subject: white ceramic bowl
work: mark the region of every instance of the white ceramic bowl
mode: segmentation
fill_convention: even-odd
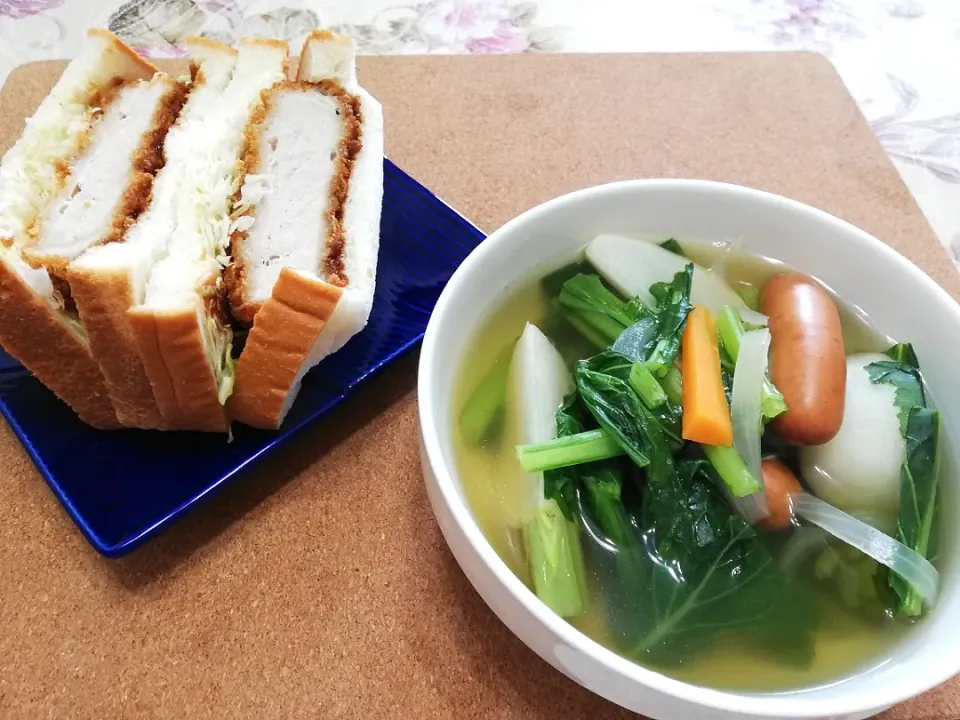
[[[785,198],[742,187],[702,181],[644,180],[610,184],[573,193],[540,205],[504,225],[477,248],[454,274],[438,301],[423,342],[419,371],[419,402],[424,477],[435,514],[450,549],[478,593],[508,627],[547,662],[583,686],[620,705],[653,718],[814,718],[835,720],[866,717],[931,688],[960,671],[960,561],[956,522],[945,522],[940,563],[944,581],[937,609],[897,648],[891,661],[845,682],[812,690],[775,694],[734,693],[702,688],[672,679],[625,660],[585,636],[548,610],[499,558],[477,526],[458,480],[451,440],[453,429],[452,387],[467,346],[483,319],[513,288],[559,266],[599,232],[707,241],[738,240],[746,250],[777,259],[821,279],[845,300],[863,310],[887,336],[913,342],[942,415],[946,444],[942,513],[956,507],[960,487],[955,452],[960,446],[960,385],[955,364],[960,355],[960,309],[947,293],[911,263],[870,235],[826,213]]]

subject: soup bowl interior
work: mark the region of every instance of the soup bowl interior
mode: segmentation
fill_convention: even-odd
[[[423,466],[429,497],[442,532],[464,572],[485,601],[515,634],[549,663],[585,687],[625,707],[656,718],[683,716],[706,718],[753,717],[862,718],[933,687],[960,671],[960,576],[957,523],[941,522],[941,594],[935,610],[895,648],[889,659],[841,683],[775,694],[735,693],[693,686],[632,663],[599,645],[550,612],[503,563],[481,533],[471,513],[457,475],[452,436],[455,429],[454,387],[469,344],[491,311],[514,290],[563,265],[599,232],[663,239],[737,243],[746,251],[770,258],[817,277],[886,336],[914,344],[935,403],[942,413],[944,473],[941,488],[941,514],[956,506],[959,486],[956,452],[960,445],[960,384],[953,364],[960,355],[960,309],[944,290],[904,258],[873,237],[828,214],[781,197],[736,186],[703,181],[647,180],[609,184],[563,196],[530,210],[502,227],[477,248],[452,277],[435,308],[423,343],[419,373],[419,400]]]

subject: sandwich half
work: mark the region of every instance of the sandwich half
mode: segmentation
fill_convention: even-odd
[[[157,70],[107,31],[91,30],[81,51],[31,117],[17,143],[3,156],[0,172],[0,344],[90,425],[108,429],[119,425],[107,388],[85,332],[74,310],[64,272],[66,262],[87,245],[120,239],[131,215],[139,211],[157,165],[163,158],[154,151],[165,130],[166,115],[182,100],[182,86],[163,76],[151,80]],[[76,213],[87,202],[96,207],[94,212]]]
[[[264,93],[263,109],[254,117],[246,135],[243,184],[235,208],[231,246],[232,262],[224,275],[233,317],[250,327],[245,345],[236,363],[236,384],[228,406],[234,419],[259,428],[279,428],[298,392],[304,375],[323,358],[339,349],[365,326],[372,306],[378,253],[383,174],[383,122],[381,105],[357,84],[353,40],[316,30],[305,41],[295,82],[280,82]]]
[[[156,177],[149,206],[127,233],[124,242],[99,245],[82,254],[67,267],[68,284],[102,371],[119,419],[127,427],[166,429],[171,427],[157,401],[137,344],[129,310],[145,301],[147,281],[153,267],[166,256],[176,226],[180,191],[189,181],[193,157],[202,151],[210,137],[205,121],[215,113],[234,71],[238,52],[229,46],[199,38],[186,40],[192,64],[190,92],[177,120],[167,135],[164,147],[165,164]],[[169,396],[165,396],[168,417],[176,418],[177,413],[171,410]]]
[[[244,132],[253,112],[261,105],[261,92],[286,78],[287,44],[273,40],[243,40],[239,43],[237,59],[231,77],[203,124],[202,141],[192,148],[176,195],[175,223],[163,257],[149,268],[143,299],[128,311],[135,343],[165,424],[169,428],[225,432],[230,427],[223,404],[233,389],[232,330],[224,303],[222,273],[229,237],[231,203],[239,184]]]

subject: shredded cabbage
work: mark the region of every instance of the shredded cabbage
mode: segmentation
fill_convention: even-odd
[[[28,228],[41,213],[47,202],[57,191],[60,183],[55,164],[76,154],[80,140],[90,127],[96,110],[80,100],[88,93],[83,88],[64,101],[43,107],[31,118],[26,121],[26,127],[19,141],[4,155],[0,171],[0,236],[13,239],[15,245],[20,246],[29,241]]]

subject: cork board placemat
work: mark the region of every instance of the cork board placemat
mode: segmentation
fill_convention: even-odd
[[[419,469],[414,357],[408,357],[365,387],[343,410],[300,437],[294,446],[230,487],[167,533],[122,561],[106,561],[91,549],[63,512],[5,424],[0,431],[0,717],[23,718],[332,718],[626,718],[627,713],[592,695],[550,668],[510,634],[474,593],[446,547],[429,508]],[[361,80],[384,103],[389,157],[489,232],[533,204],[567,191],[611,180],[638,177],[696,177],[736,182],[788,195],[841,216],[893,245],[960,299],[960,279],[828,61],[810,54],[650,55],[363,58]],[[27,65],[12,73],[0,97],[0,152],[6,148],[62,70],[62,62]],[[960,718],[960,684],[954,683],[887,713],[889,720]]]

